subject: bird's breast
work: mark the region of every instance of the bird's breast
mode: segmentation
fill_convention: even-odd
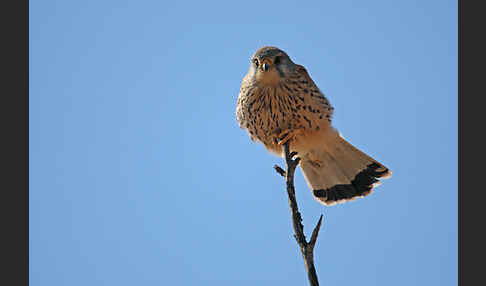
[[[239,107],[241,115],[239,117],[243,119],[240,123],[242,127],[247,129],[251,137],[260,141],[265,144],[269,144],[275,141],[275,136],[287,129],[294,127],[299,118],[296,108],[292,107],[292,96],[287,93],[278,86],[255,86],[246,90],[244,94],[240,95],[243,99],[239,101],[240,107]]]

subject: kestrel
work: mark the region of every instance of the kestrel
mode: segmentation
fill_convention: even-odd
[[[304,67],[293,62],[285,52],[275,47],[267,47],[259,48],[252,57],[248,73],[243,78],[237,102],[236,117],[240,127],[247,130],[252,141],[257,141],[263,143],[266,149],[280,157],[284,157],[282,145],[289,140],[290,146],[290,151],[295,151],[301,159],[299,165],[306,181],[315,199],[319,202],[328,206],[352,200],[370,194],[376,186],[380,184],[379,179],[384,179],[391,176],[391,171],[386,167],[348,143],[332,125],[333,108],[328,100],[315,84]]]

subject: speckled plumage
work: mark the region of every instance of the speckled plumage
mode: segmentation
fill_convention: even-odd
[[[303,66],[298,65],[293,64],[280,71],[285,75],[275,84],[263,84],[256,80],[254,75],[250,72],[243,79],[238,99],[236,115],[241,128],[247,129],[253,141],[260,140],[271,152],[281,155],[281,146],[277,145],[278,135],[287,130],[300,130],[307,132],[324,128],[329,128],[333,112],[333,108],[312,80]],[[263,52],[268,51],[269,47],[265,47],[256,52],[254,57],[263,57],[267,55]],[[284,52],[280,51],[279,56],[289,58]]]
[[[279,156],[283,156],[283,149],[279,142],[284,137],[291,140],[290,145],[292,151],[297,151],[302,160],[300,166],[315,198],[323,204],[328,205],[346,201],[369,194],[380,178],[391,175],[390,171],[385,167],[357,149],[343,139],[331,125],[333,112],[333,108],[328,100],[315,84],[304,67],[294,63],[286,53],[275,47],[262,47],[253,55],[248,73],[243,78],[237,102],[236,115],[240,127],[247,130],[251,139],[263,143],[266,149]]]

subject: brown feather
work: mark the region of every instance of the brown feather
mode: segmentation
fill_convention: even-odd
[[[290,134],[291,138],[290,149],[297,152],[302,159],[300,165],[307,182],[317,200],[325,205],[329,205],[354,199],[371,193],[378,179],[392,174],[388,169],[344,140],[331,125],[334,110],[329,101],[319,89],[303,66],[294,64],[286,53],[274,47],[263,47],[256,52],[252,59],[252,63],[248,72],[242,80],[236,108],[236,117],[240,127],[247,130],[251,139],[263,143],[267,150],[279,156],[283,156],[282,147],[278,143],[282,134]],[[263,62],[267,65],[264,71],[258,64]],[[278,56],[282,60],[275,61]]]

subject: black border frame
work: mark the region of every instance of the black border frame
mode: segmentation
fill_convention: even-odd
[[[2,268],[0,281],[1,285],[29,285],[29,241],[28,237],[29,229],[28,221],[29,217],[29,171],[28,167],[29,159],[29,132],[28,128],[29,118],[29,30],[29,0],[3,1],[0,10],[2,14],[0,18],[2,29],[1,48],[2,52],[1,79],[2,87],[0,121],[2,125],[0,140],[2,146],[1,175],[1,203],[0,212],[1,222]]]
[[[482,181],[484,175],[482,173],[484,168],[480,163],[483,156],[482,148],[486,145],[482,135],[484,129],[484,106],[481,102],[485,94],[482,86],[485,64],[483,55],[485,50],[484,35],[483,10],[478,6],[474,7],[472,1],[464,1],[458,0],[458,7],[458,149],[458,265],[458,279],[459,285],[480,285],[484,283],[483,256],[484,251],[480,248],[486,240],[484,232],[484,223],[481,218],[484,207],[484,201],[481,197],[484,193]]]

